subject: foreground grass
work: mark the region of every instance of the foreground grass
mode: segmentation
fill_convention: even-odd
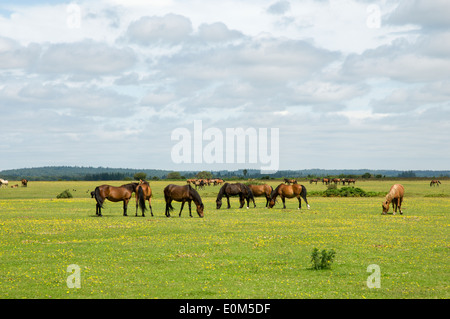
[[[439,190],[427,188],[417,181],[404,186],[411,195],[404,200],[405,215],[381,215],[381,198],[332,198],[310,197],[311,210],[297,210],[297,200],[288,200],[286,211],[278,203],[273,210],[263,208],[265,200],[257,199],[257,208],[237,209],[237,199],[232,200],[232,209],[215,210],[215,197],[219,188],[210,188],[200,191],[206,208],[205,218],[201,219],[193,212],[194,218],[189,218],[186,206],[180,219],[178,215],[179,204],[175,203],[175,211],[172,218],[165,218],[162,191],[167,182],[151,182],[154,191],[153,208],[155,217],[134,217],[134,201],[129,206],[129,217],[123,217],[120,203],[107,203],[103,218],[95,218],[95,202],[88,194],[98,183],[86,182],[37,182],[26,188],[2,189],[0,195],[0,298],[449,298],[448,226],[449,222],[450,197],[423,197],[432,192],[448,193],[444,184]],[[330,270],[311,271],[310,256],[314,247],[336,250],[336,259]],[[81,289],[69,289],[65,281],[69,275],[66,270],[71,263],[81,267]],[[377,264],[381,269],[381,289],[369,289],[366,284],[368,275],[367,266]],[[359,186],[368,192],[388,189],[391,183],[378,182]],[[56,200],[56,195],[65,189],[71,189],[74,199]],[[306,185],[308,189],[324,189],[322,185]]]

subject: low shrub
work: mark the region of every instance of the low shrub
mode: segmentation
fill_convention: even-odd
[[[330,269],[335,257],[335,251],[332,249],[328,251],[324,249],[320,254],[318,248],[314,248],[311,257],[312,268],[316,270],[323,269]]]
[[[74,196],[70,193],[69,189],[67,189],[65,190],[56,196],[56,198],[60,199],[61,198],[71,198]]]

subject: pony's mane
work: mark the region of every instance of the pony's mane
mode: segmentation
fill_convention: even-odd
[[[221,187],[217,196],[217,199],[215,200],[221,200],[225,192],[225,189],[228,184],[229,183],[224,183],[222,187]]]
[[[198,192],[189,185],[188,184],[189,188],[189,192],[190,194],[193,198],[194,202],[200,204],[202,207],[203,205],[203,204],[200,196]]]

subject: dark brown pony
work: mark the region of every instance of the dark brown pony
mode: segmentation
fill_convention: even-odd
[[[271,198],[269,204],[269,208],[272,208],[275,204],[275,200],[279,195],[283,203],[283,208],[286,209],[285,202],[285,198],[292,198],[296,197],[299,201],[299,205],[298,209],[301,209],[301,197],[306,203],[309,210],[310,206],[306,197],[307,193],[306,189],[303,185],[297,184],[290,185],[286,185],[282,183],[272,192]]]
[[[439,186],[439,184],[441,184],[442,183],[438,180],[432,180],[430,183],[430,187],[433,186],[437,186],[435,185]]]
[[[23,187],[27,187],[28,181],[27,179],[22,179],[21,182]]]
[[[94,195],[97,203],[96,206],[96,215],[102,216],[101,211],[104,202],[106,198],[107,199],[112,202],[118,202],[123,201],[123,215],[127,217],[127,209],[128,203],[131,197],[133,192],[135,192],[136,187],[139,183],[130,183],[118,187],[107,185],[102,185],[95,188]]]
[[[271,196],[273,189],[270,185],[266,184],[262,184],[264,185],[248,185],[248,186],[251,190],[253,194],[253,197],[260,197],[264,196],[266,199],[266,207],[268,206]],[[253,198],[254,207],[256,207],[256,205],[254,200]]]
[[[234,196],[239,196],[240,204],[241,209],[245,204],[245,199],[247,202],[247,210],[249,207],[249,201],[252,200],[254,201],[253,194],[251,190],[247,185],[240,183],[231,184],[226,182],[221,188],[216,199],[216,209],[220,209],[222,205],[222,199],[224,195],[227,199],[227,203],[228,205],[227,209],[231,208],[229,197]]]
[[[164,188],[164,194],[166,205],[165,216],[170,217],[170,211],[174,209],[171,204],[172,200],[174,200],[182,203],[179,215],[180,218],[185,202],[188,202],[189,210],[190,217],[192,217],[191,208],[191,203],[193,200],[196,205],[199,217],[204,217],[204,206],[202,202],[201,198],[198,192],[189,185],[180,186],[178,185],[170,184]]]
[[[142,216],[145,217],[145,212],[147,209],[145,205],[145,201],[148,200],[151,214],[152,218],[153,216],[151,202],[152,192],[151,188],[148,182],[144,180],[140,180],[140,182],[136,187],[135,193],[136,199],[136,217],[138,212],[138,207],[140,207],[141,208]]]
[[[392,201],[393,210],[394,210],[393,214],[395,214],[399,208],[400,214],[403,214],[401,207],[404,195],[404,187],[400,184],[396,184],[391,187],[391,188],[388,194],[387,194],[384,202],[382,202],[382,213],[383,215],[387,213],[389,209],[390,204]]]

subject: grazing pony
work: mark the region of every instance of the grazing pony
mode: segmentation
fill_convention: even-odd
[[[293,184],[297,184],[297,180],[296,179],[292,179],[284,178],[284,182],[288,185]]]
[[[397,213],[397,207],[402,215],[403,213],[401,209],[401,205],[403,200],[404,192],[404,187],[400,184],[394,184],[390,189],[389,193],[387,194],[384,202],[382,202],[382,214],[384,215],[388,212],[390,204],[392,201],[393,210],[394,210],[393,214]]]
[[[26,179],[22,179],[21,182],[23,187],[27,187],[28,180]]]
[[[9,180],[5,180],[0,178],[0,187],[3,187],[4,184],[6,188],[7,187],[9,182],[7,181]]]
[[[181,218],[181,213],[183,209],[185,202],[188,202],[189,210],[190,217],[193,217],[191,211],[191,203],[193,200],[197,208],[197,212],[200,217],[204,217],[204,206],[202,202],[201,198],[198,192],[189,185],[180,186],[178,185],[170,184],[164,188],[164,197],[166,202],[166,206],[165,215],[170,218],[170,211],[174,209],[171,204],[172,200],[174,200],[182,203],[179,215]]]
[[[292,198],[296,197],[299,201],[299,205],[298,209],[301,209],[301,197],[306,203],[309,210],[310,206],[306,198],[307,192],[305,186],[299,184],[287,185],[281,183],[272,193],[271,198],[269,204],[269,208],[272,208],[275,204],[276,199],[279,195],[283,203],[283,209],[286,209],[285,202],[285,198]]]
[[[148,200],[151,214],[152,218],[153,216],[151,202],[152,192],[151,188],[148,182],[144,180],[140,180],[140,182],[136,187],[135,191],[136,203],[136,217],[138,212],[138,207],[140,207],[142,213],[142,217],[145,217],[145,211],[147,210],[145,205],[145,201]]]
[[[239,196],[240,204],[241,209],[244,205],[246,199],[247,203],[247,210],[249,207],[249,202],[251,199],[254,203],[254,199],[252,191],[247,185],[240,183],[231,184],[226,182],[220,189],[216,199],[216,209],[220,209],[222,205],[222,199],[224,195],[227,199],[227,203],[228,205],[227,209],[231,208],[229,197],[232,196]]]
[[[266,200],[266,206],[267,208],[271,197],[272,191],[273,193],[273,189],[270,185],[266,184],[262,184],[264,185],[249,185],[247,186],[251,189],[253,196],[254,197],[260,197],[265,196]],[[254,200],[253,198],[254,207],[256,207],[256,205]]]
[[[101,211],[103,207],[104,200],[107,199],[112,202],[116,202],[123,201],[123,215],[127,217],[127,209],[128,203],[130,199],[138,184],[139,183],[130,183],[118,187],[107,185],[103,185],[96,187],[94,192],[94,196],[96,200],[96,216],[102,216]]]
[[[430,183],[430,187],[433,186],[440,186],[438,185],[442,183],[438,180],[432,180]]]

